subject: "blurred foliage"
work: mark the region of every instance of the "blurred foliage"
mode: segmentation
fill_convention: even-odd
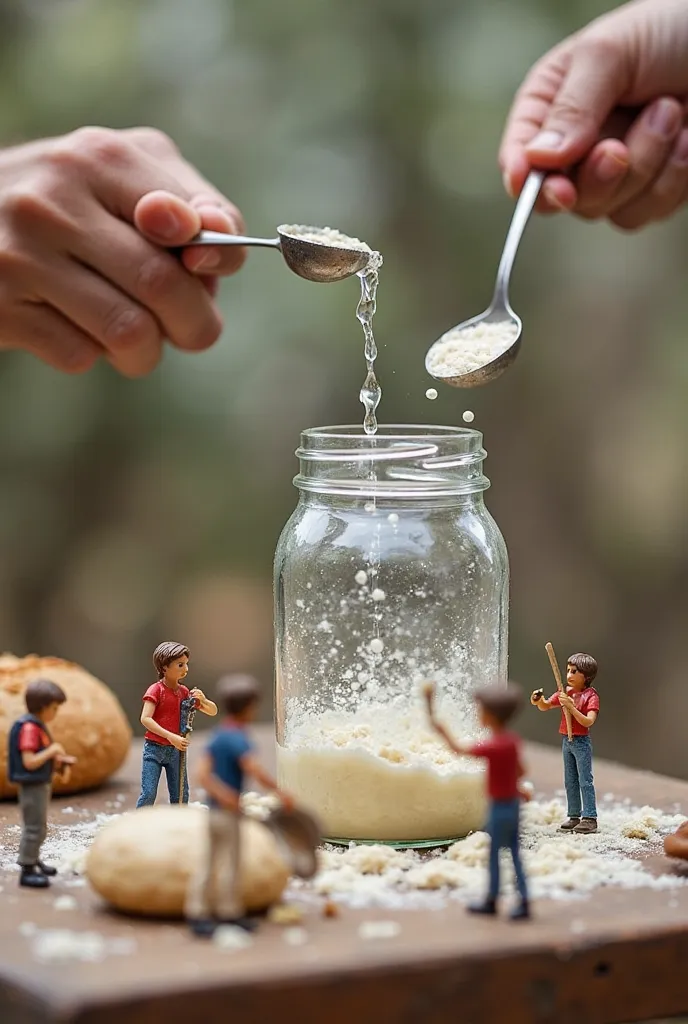
[[[527,68],[548,46],[609,6],[598,0],[250,0],[0,0],[0,140],[5,144],[90,124],[153,124],[169,133],[191,161],[243,209],[251,233],[270,233],[280,221],[331,224],[368,241],[384,253],[377,322],[382,421],[458,423],[465,407],[473,408],[489,449],[490,506],[506,537],[512,561],[511,673],[528,688],[550,684],[544,642],[552,639],[560,656],[582,648],[599,659],[603,712],[595,730],[598,753],[684,775],[684,632],[688,611],[688,459],[688,369],[685,216],[632,237],[566,218],[537,219],[527,230],[511,293],[526,326],[523,351],[515,369],[486,390],[464,393],[445,388],[429,407],[423,352],[444,329],[486,306],[512,204],[502,192],[495,152],[511,97]],[[0,504],[0,616],[2,648],[58,654],[80,661],[115,687],[132,716],[153,676],[150,654],[161,638],[177,638],[191,645],[193,682],[210,687],[219,672],[234,668],[255,670],[268,688],[271,680],[271,564],[275,541],[297,498],[291,483],[300,428],[361,418],[357,394],[365,367],[355,311],[356,283],[317,287],[293,277],[274,254],[255,250],[242,274],[222,286],[225,336],[212,351],[196,357],[169,351],[161,368],[146,380],[129,383],[104,366],[80,379],[63,377],[19,353],[0,358],[2,497]],[[525,714],[524,731],[555,742],[555,719]]]

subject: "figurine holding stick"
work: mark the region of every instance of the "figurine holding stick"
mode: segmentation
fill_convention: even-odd
[[[542,689],[535,690],[531,695],[531,704],[541,711],[547,711],[560,706],[562,713],[559,731],[563,738],[562,747],[568,819],[561,824],[561,830],[585,834],[595,833],[597,829],[597,814],[592,762],[592,747],[589,731],[597,719],[600,707],[599,695],[592,685],[598,670],[597,661],[589,654],[580,653],[569,656],[567,663],[567,688],[565,692],[559,687],[551,697],[545,698]],[[547,648],[552,662],[553,652],[548,643]]]
[[[489,860],[489,884],[488,895],[484,901],[469,905],[469,912],[490,915],[496,914],[500,887],[499,850],[506,847],[511,853],[520,901],[510,914],[512,921],[530,918],[527,884],[521,861],[519,828],[521,800],[531,800],[531,789],[522,781],[524,774],[521,758],[521,740],[506,727],[520,705],[522,697],[520,689],[513,684],[486,687],[477,691],[474,696],[478,705],[480,724],[491,732],[491,737],[483,741],[469,743],[456,740],[436,718],[434,709],[435,687],[433,682],[424,683],[423,690],[431,725],[456,754],[484,758],[487,762],[487,783],[490,805],[486,828],[491,840]]]
[[[193,702],[194,708],[210,716],[217,715],[217,708],[198,687],[190,691],[181,681],[188,675],[189,649],[183,645],[172,641],[160,643],[154,652],[153,659],[159,680],[147,689],[143,699],[143,708],[140,720],[146,730],[143,749],[141,790],[136,807],[154,805],[162,769],[166,772],[170,803],[187,803],[189,798],[184,756],[189,744],[188,736],[182,734],[182,710],[185,701]]]
[[[565,693],[557,659],[551,642],[548,642],[545,646],[555,680],[557,688],[560,694]],[[567,731],[568,741],[572,743],[573,733],[572,728],[571,711],[564,705],[562,705],[563,712],[566,723]]]
[[[293,798],[279,789],[276,782],[255,757],[253,744],[246,729],[254,719],[259,704],[260,690],[251,676],[233,675],[221,680],[218,686],[219,698],[226,716],[220,727],[214,731],[198,766],[198,779],[208,796],[209,805],[207,845],[188,887],[185,912],[190,929],[198,936],[211,936],[219,923],[236,925],[248,931],[253,930],[254,924],[246,915],[240,889],[241,835],[240,821],[241,815],[240,798],[246,776],[250,776],[265,788],[276,793],[286,811],[293,810]]]

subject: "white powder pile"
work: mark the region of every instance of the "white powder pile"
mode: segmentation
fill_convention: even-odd
[[[688,884],[688,879],[672,874],[655,876],[645,869],[639,855],[646,852],[661,853],[661,838],[673,830],[685,819],[682,815],[671,814],[649,807],[634,807],[605,800],[599,814],[599,833],[586,836],[562,833],[558,826],[566,817],[564,805],[558,800],[524,804],[522,819],[522,849],[532,897],[565,900],[584,898],[602,886],[671,890]],[[414,851],[398,851],[382,845],[352,845],[347,849],[327,847],[320,854],[321,870],[312,882],[291,882],[291,886],[301,897],[335,895],[339,901],[357,908],[380,906],[391,908],[440,907],[450,898],[465,902],[485,895],[489,838],[485,832],[477,832],[441,851],[423,856]],[[504,892],[513,893],[513,873],[509,856],[503,853]]]
[[[108,939],[100,933],[91,931],[78,932],[66,929],[41,929],[29,922],[25,922],[20,929],[21,934],[30,941],[33,958],[43,962],[67,962],[71,961],[92,962],[100,962],[110,955],[131,955],[137,951],[137,943],[133,938],[121,937]]]
[[[312,243],[347,249],[363,250],[372,253],[370,246],[359,239],[345,234],[338,230],[330,227],[318,227],[298,225],[285,225],[280,228],[282,233],[301,240]]]
[[[368,705],[360,712],[333,711],[305,716],[289,725],[289,747],[277,747],[278,776],[281,785],[319,815],[329,837],[402,841],[458,836],[481,827],[485,811],[483,764],[473,758],[457,758],[426,724],[425,716],[406,699],[399,707],[390,704]],[[466,735],[465,722],[454,708],[446,722],[457,735]]]
[[[454,328],[443,335],[430,351],[428,358],[427,368],[432,375],[439,378],[461,376],[481,368],[494,360],[510,347],[518,333],[517,325],[510,321],[493,323],[481,323],[461,329]]]

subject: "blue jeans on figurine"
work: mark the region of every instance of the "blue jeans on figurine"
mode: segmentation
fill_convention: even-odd
[[[524,905],[528,902],[527,886],[520,855],[519,836],[520,797],[512,800],[492,801],[487,824],[487,831],[491,839],[489,862],[489,886],[488,901],[496,901],[499,895],[500,881],[499,853],[501,848],[508,848],[512,857],[518,892]]]
[[[592,767],[592,743],[589,735],[574,735],[571,742],[564,735],[562,745],[564,768],[564,778],[569,819],[582,818],[597,819],[596,801]]]
[[[142,763],[141,792],[135,807],[154,805],[156,799],[158,786],[162,770],[165,769],[170,803],[175,804],[179,803],[180,752],[174,746],[157,743],[144,738]],[[189,798],[188,777],[185,773],[183,799],[183,803],[188,803]]]

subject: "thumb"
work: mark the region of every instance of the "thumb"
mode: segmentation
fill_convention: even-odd
[[[580,160],[598,140],[603,124],[626,91],[627,85],[622,48],[606,39],[586,39],[571,51],[570,66],[537,135],[525,147],[531,161],[544,169],[566,167]]]

